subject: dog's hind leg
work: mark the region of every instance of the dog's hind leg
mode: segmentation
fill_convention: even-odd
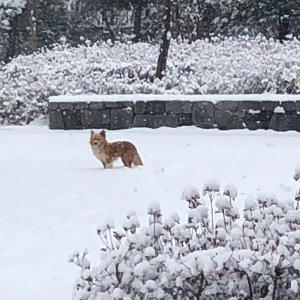
[[[131,168],[132,162],[132,157],[130,155],[126,154],[125,154],[121,156],[122,164],[123,162],[124,166]]]
[[[136,151],[133,155],[132,162],[135,166],[143,166],[143,163],[138,153]]]

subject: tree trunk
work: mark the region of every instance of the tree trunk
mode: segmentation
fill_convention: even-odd
[[[103,19],[106,25],[109,32],[110,38],[113,45],[114,45],[115,41],[115,37],[116,38],[114,33],[112,29],[111,28],[109,20],[108,21],[107,10],[105,9],[104,8],[101,12],[101,13],[103,17]]]
[[[30,32],[29,33],[29,39],[30,43],[29,47],[29,51],[32,52],[36,51],[38,47],[37,42],[37,24],[39,0],[28,0],[27,5],[27,11],[29,28]]]
[[[177,38],[182,34],[181,25],[181,17],[179,5],[178,1],[175,5],[175,9],[174,7],[175,13],[175,35],[176,33],[175,37]]]
[[[141,39],[141,30],[142,14],[143,6],[142,1],[139,1],[134,10],[134,32],[135,36],[132,41],[135,42],[139,42]]]
[[[7,62],[17,54],[16,47],[18,32],[18,15],[15,15],[12,20],[10,25],[11,27],[11,28],[8,33],[8,39],[9,43],[7,55]]]
[[[168,53],[170,45],[171,33],[171,18],[172,0],[165,0],[165,4],[164,23],[164,33],[162,39],[161,45],[160,46],[160,50],[157,67],[156,73],[156,77],[160,79],[165,75]]]
[[[283,43],[283,41],[287,39],[286,35],[287,36],[289,32],[289,26],[290,16],[288,11],[285,11],[285,13],[283,13],[279,16],[279,20],[278,37],[280,42]]]
[[[277,275],[275,275],[274,284],[272,296],[272,300],[276,300],[276,293],[277,289],[278,279]]]

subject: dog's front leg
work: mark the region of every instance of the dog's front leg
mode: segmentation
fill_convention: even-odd
[[[104,169],[108,168],[107,167],[107,164],[103,161],[101,161],[102,164]]]
[[[103,161],[101,161],[104,169],[106,169],[111,168],[109,169],[113,168],[113,164],[111,163],[107,163]]]

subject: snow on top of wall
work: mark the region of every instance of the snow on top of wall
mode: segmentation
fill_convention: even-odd
[[[54,96],[50,97],[49,102],[88,102],[117,101],[134,101],[132,102],[141,101],[172,101],[176,100],[183,101],[209,101],[215,103],[222,101],[278,101],[282,102],[287,101],[300,101],[300,95],[278,94],[265,93],[263,94],[238,94],[230,95],[226,94],[210,95],[189,95],[167,94],[125,94],[101,95],[93,94],[71,95],[66,95]]]

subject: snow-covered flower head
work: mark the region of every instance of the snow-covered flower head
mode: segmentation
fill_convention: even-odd
[[[231,208],[231,204],[229,199],[227,199],[229,198],[224,196],[220,196],[216,199],[216,203],[215,204],[219,211],[220,212],[227,210],[230,210]]]
[[[237,189],[234,185],[230,184],[231,185],[226,185],[226,188],[225,186],[223,194],[226,195],[232,199],[235,200],[237,196]]]
[[[258,205],[256,201],[250,196],[245,199],[244,211],[248,211],[252,210],[252,211],[256,209]]]
[[[189,206],[189,208],[194,208],[201,204],[200,199],[200,194],[197,188],[193,186],[188,186],[190,187],[185,187],[184,191],[183,189],[182,197],[181,197],[183,200],[188,202]]]
[[[211,180],[209,180],[205,181],[203,188],[203,195],[205,195],[210,192],[219,192],[220,190],[220,186],[218,181],[213,179]]]
[[[298,181],[300,177],[300,165],[296,167],[293,178],[294,178],[295,181]]]
[[[160,206],[158,202],[152,202],[148,207],[148,214],[151,215],[161,215],[161,210]]]

